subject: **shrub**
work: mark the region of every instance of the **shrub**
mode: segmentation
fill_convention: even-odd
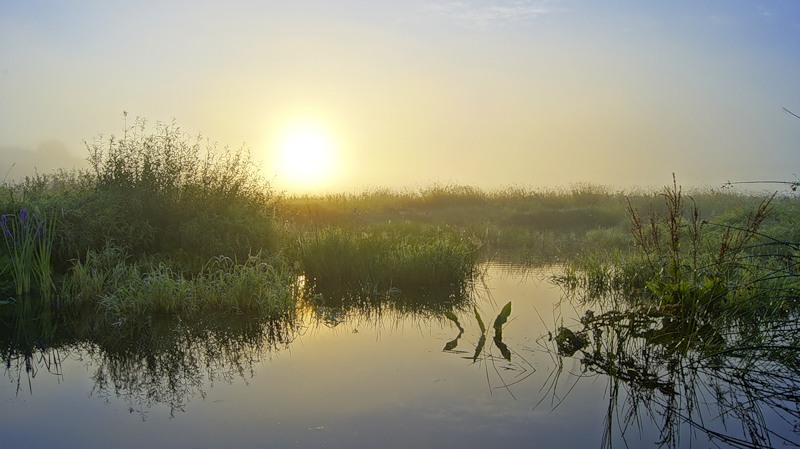
[[[158,123],[152,133],[148,133],[145,120],[137,119],[133,127],[125,130],[122,139],[111,138],[105,142],[99,140],[87,145],[92,172],[96,180],[95,191],[81,203],[81,217],[76,217],[91,234],[85,246],[98,249],[98,243],[110,240],[128,246],[134,255],[182,251],[204,259],[219,254],[242,258],[263,248],[270,249],[275,246],[272,215],[276,200],[268,183],[261,176],[247,149],[232,150],[227,147],[220,151],[213,145],[202,146],[200,137],[192,140],[174,124]]]

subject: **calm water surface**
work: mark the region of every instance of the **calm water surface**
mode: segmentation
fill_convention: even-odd
[[[487,271],[485,288],[478,288],[474,298],[488,329],[485,345],[476,353],[482,335],[471,306],[455,312],[464,332],[442,314],[392,310],[343,310],[319,308],[306,311],[300,325],[241,333],[227,341],[223,331],[211,334],[176,328],[165,333],[168,342],[153,341],[154,353],[142,351],[130,343],[74,341],[55,349],[41,348],[24,357],[8,357],[0,390],[0,425],[4,447],[121,448],[161,447],[202,448],[330,447],[334,448],[497,447],[585,448],[607,446],[658,447],[660,416],[645,416],[625,423],[625,407],[619,406],[607,432],[611,387],[608,377],[584,369],[578,357],[559,357],[549,336],[560,325],[574,326],[584,311],[562,301],[562,291],[546,281],[550,270],[520,271],[492,265]],[[513,310],[499,343],[494,343],[491,322],[509,300]],[[677,447],[709,447],[707,435],[687,426]],[[792,422],[775,425],[792,435]],[[626,393],[622,387],[619,401],[625,403]]]

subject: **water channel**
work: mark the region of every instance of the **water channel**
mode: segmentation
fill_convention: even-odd
[[[638,374],[608,376],[600,363],[587,364],[580,354],[560,354],[553,337],[560,325],[576,329],[586,309],[565,300],[562,290],[548,280],[558,268],[526,270],[491,264],[466,305],[452,309],[458,322],[437,311],[423,308],[318,306],[305,308],[293,323],[259,323],[240,318],[220,323],[153,322],[147,335],[91,341],[66,337],[54,345],[34,335],[32,348],[21,350],[13,348],[13,329],[3,329],[4,376],[0,384],[0,425],[4,447],[117,448],[167,447],[176,448],[218,448],[329,447],[334,448],[485,447],[522,448],[659,447],[747,447],[749,420],[727,412],[718,402],[725,400],[724,388],[736,389],[734,380],[722,385],[709,379],[709,371],[679,385],[685,391],[672,391],[663,373],[650,383],[636,381]],[[776,447],[798,445],[797,404],[779,400],[776,405],[759,405],[761,430]],[[492,322],[509,301],[512,309],[500,338],[496,338]],[[690,412],[668,413],[664,402],[690,405]],[[474,308],[487,328],[483,334]]]

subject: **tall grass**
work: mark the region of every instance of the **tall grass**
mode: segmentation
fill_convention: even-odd
[[[65,280],[62,293],[62,305],[79,309],[86,306],[95,307],[110,319],[121,322],[155,314],[186,314],[191,315],[202,312],[249,313],[261,316],[274,316],[293,312],[298,294],[295,272],[282,259],[258,254],[239,262],[224,256],[213,257],[198,275],[187,278],[177,272],[166,262],[130,261],[126,252],[118,247],[108,246],[99,252],[91,250],[83,262],[77,260]]]
[[[135,255],[181,251],[204,259],[221,254],[245,259],[249,253],[274,248],[276,232],[271,219],[275,198],[269,185],[261,176],[247,149],[232,150],[227,147],[221,150],[210,144],[203,145],[200,137],[193,139],[185,134],[174,124],[157,123],[154,130],[150,133],[144,120],[138,118],[134,126],[125,130],[122,138],[97,141],[87,146],[96,186],[89,209],[102,213],[89,223],[96,239],[104,243],[108,239],[127,245]]]
[[[516,186],[495,190],[481,190],[474,187],[458,185],[435,185],[415,191],[380,189],[351,194],[289,197],[282,202],[279,215],[291,226],[309,229],[328,226],[339,227],[369,226],[390,222],[406,222],[435,226],[452,226],[467,234],[479,236],[487,247],[484,253],[515,261],[539,264],[543,263],[564,262],[594,251],[611,253],[615,250],[626,251],[632,247],[633,241],[628,229],[628,205],[641,210],[652,207],[657,214],[666,213],[666,205],[659,201],[660,191],[640,189],[618,190],[591,184],[577,184],[566,188],[554,189],[535,189]],[[756,207],[763,196],[719,189],[697,188],[689,191],[701,214],[699,218],[704,221],[734,211]],[[786,199],[787,206],[796,200]]]
[[[726,326],[733,320],[757,321],[794,313],[800,302],[800,277],[797,270],[800,245],[774,238],[761,232],[761,227],[769,221],[773,197],[768,197],[750,211],[722,216],[719,221],[703,220],[696,204],[689,198],[690,207],[677,182],[663,191],[663,214],[652,208],[646,216],[630,203],[629,208],[631,233],[638,252],[618,254],[616,258],[583,258],[555,280],[569,291],[579,289],[587,300],[596,301],[622,296],[628,304],[614,304],[618,309],[634,304],[666,314],[677,323],[681,323],[680,334],[691,339],[702,326]]]
[[[405,224],[387,224],[356,228],[326,227],[299,237],[294,252],[307,278],[313,283],[323,286],[360,286],[369,285],[382,290],[393,288],[412,290],[460,285],[470,282],[475,273],[476,265],[482,243],[478,239],[466,237],[451,229]]]
[[[33,286],[32,281],[43,296],[49,297],[53,285],[51,261],[51,255],[55,233],[55,220],[36,210],[30,212],[24,208],[15,214],[1,215],[0,220],[0,228],[10,261],[10,268],[17,297],[30,294]]]

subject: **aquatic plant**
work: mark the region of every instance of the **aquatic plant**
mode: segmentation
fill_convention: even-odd
[[[800,278],[796,274],[798,245],[769,237],[759,230],[768,219],[773,197],[767,197],[750,212],[717,221],[703,220],[695,203],[687,212],[680,187],[673,180],[673,185],[664,190],[664,213],[656,213],[653,208],[646,217],[629,204],[631,231],[638,252],[615,253],[613,257],[586,257],[571,265],[554,281],[564,287],[567,292],[579,291],[586,301],[605,301],[609,298],[621,297],[626,304],[633,303],[656,310],[668,311],[687,325],[687,335],[725,314],[764,316],[774,313],[784,313],[796,303]],[[624,295],[611,295],[618,290]]]
[[[475,241],[449,229],[426,227],[411,230],[407,227],[386,225],[351,229],[327,227],[299,237],[293,251],[309,282],[324,288],[368,285],[384,291],[393,288],[412,290],[441,287],[457,287],[470,282],[475,275],[480,246]]]
[[[495,319],[493,326],[495,333],[493,340],[494,344],[500,351],[503,358],[510,362],[511,360],[511,351],[503,341],[502,336],[503,326],[506,324],[511,313],[511,302],[508,302],[501,310]],[[476,306],[473,306],[473,313],[480,330],[480,336],[472,357],[472,361],[476,362],[483,352],[486,341],[486,327],[479,311]],[[448,311],[443,315],[449,320],[455,324],[459,330],[458,336],[446,344],[442,351],[452,351],[456,349],[459,340],[465,330],[455,314]]]
[[[42,296],[49,297],[53,283],[52,278],[51,256],[55,231],[55,220],[36,210],[31,214],[27,209],[23,208],[16,214],[1,215],[0,220],[0,228],[10,260],[10,267],[17,297],[31,293],[33,280]]]
[[[681,448],[680,437],[685,427],[708,434],[710,440],[738,447],[771,447],[777,442],[796,446],[796,430],[785,432],[764,419],[765,409],[788,422],[797,421],[798,340],[797,321],[800,285],[797,267],[799,245],[761,233],[761,226],[768,221],[773,196],[767,197],[751,211],[722,216],[714,222],[701,219],[696,204],[686,212],[681,188],[674,183],[663,192],[664,206],[661,213],[653,211],[644,218],[634,206],[629,206],[631,230],[639,252],[602,259],[585,259],[568,267],[563,275],[551,279],[563,287],[569,298],[600,311],[587,310],[580,322],[582,328],[575,330],[562,326],[550,338],[559,357],[579,357],[585,374],[609,376],[609,399],[603,446],[610,447],[615,427],[624,433],[635,416],[652,416],[662,435],[658,445]],[[719,429],[702,418],[705,409],[724,422],[736,422],[741,431],[725,426]],[[706,391],[714,391],[713,402],[703,398]]]
[[[513,385],[523,381],[532,375],[536,370],[526,358],[509,347],[503,340],[503,326],[507,323],[511,313],[511,302],[508,302],[498,313],[493,323],[494,335],[491,342],[500,353],[500,357],[495,356],[491,344],[487,349],[487,328],[476,305],[472,307],[472,312],[479,329],[480,333],[473,349],[467,350],[458,350],[459,342],[465,330],[456,314],[448,311],[443,315],[458,328],[459,332],[455,338],[447,342],[442,350],[454,354],[462,354],[462,358],[470,360],[473,365],[482,366],[486,371],[487,382],[490,389],[501,388],[507,391],[511,398],[515,397],[511,389]],[[499,386],[492,386],[490,371],[490,365],[500,384]],[[510,380],[506,379],[503,373],[513,373],[514,378]]]
[[[141,262],[129,261],[125,250],[108,245],[102,252],[89,251],[84,262],[76,260],[64,282],[62,290],[63,304],[75,308],[93,305],[109,319],[124,322],[159,313],[191,315],[200,312],[215,312],[239,314],[252,313],[261,316],[275,316],[293,311],[298,297],[295,273],[282,258],[257,254],[240,263],[233,259],[222,256],[212,258],[201,272],[191,277],[184,277],[164,261]]]

